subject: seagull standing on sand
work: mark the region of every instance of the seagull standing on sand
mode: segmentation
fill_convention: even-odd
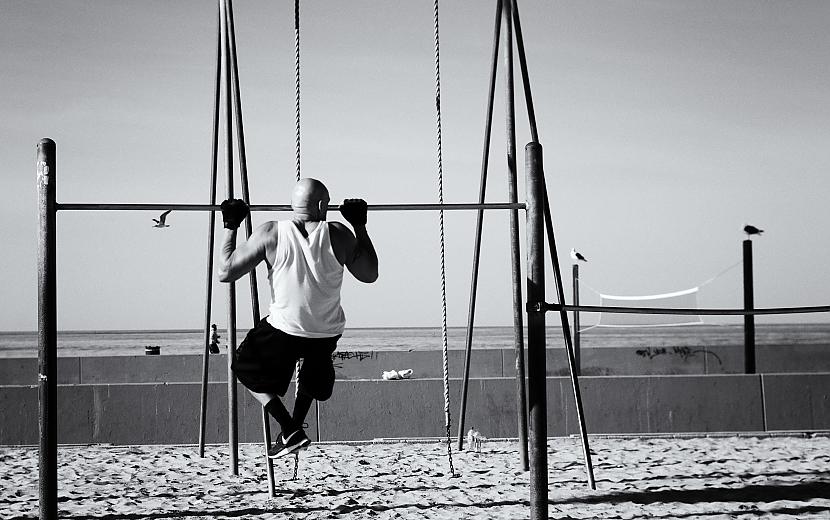
[[[763,230],[751,225],[746,225],[743,229],[746,234],[751,237],[753,235],[759,235],[763,233]]]
[[[570,252],[570,256],[574,262],[580,261],[585,262],[587,262],[587,260],[582,254],[578,252],[573,248],[572,248]]]
[[[158,219],[152,219],[156,224],[152,227],[160,228],[171,227],[165,223],[167,215],[173,210],[167,210],[160,215]]]
[[[481,448],[482,442],[484,438],[478,431],[471,427],[467,434],[468,450],[470,450],[479,453],[481,452]]]

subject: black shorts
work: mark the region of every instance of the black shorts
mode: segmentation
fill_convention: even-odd
[[[284,397],[290,383],[298,359],[304,359],[299,374],[299,387],[301,391],[320,401],[325,401],[331,396],[335,377],[332,356],[340,336],[325,338],[310,338],[294,336],[275,328],[263,318],[246,336],[237,349],[232,364],[232,368],[238,379],[245,387],[254,392],[276,394]]]

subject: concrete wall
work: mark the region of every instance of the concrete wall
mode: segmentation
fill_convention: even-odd
[[[768,403],[765,409],[765,415],[766,427],[771,430],[790,429],[827,429],[830,422],[830,374],[800,374],[794,375],[772,374],[766,374],[762,376],[764,400]]]
[[[830,429],[830,373],[750,375],[582,377],[580,381],[588,433],[645,433]],[[197,383],[134,383],[126,384],[60,385],[58,392],[59,407],[58,426],[60,443],[164,444],[197,442],[200,387]],[[309,435],[320,440],[360,440],[384,437],[444,436],[443,392],[441,379],[414,379],[397,381],[367,380],[339,380],[332,399],[313,408],[309,415]],[[514,378],[474,378],[470,383],[466,423],[488,437],[518,436]],[[37,388],[33,386],[0,386],[0,444],[37,444]],[[548,435],[557,436],[579,432],[569,378],[551,377],[547,379]],[[224,383],[209,384],[208,443],[227,441],[227,406]],[[239,421],[241,442],[258,442],[262,440],[261,407],[240,387]],[[451,380],[453,425],[457,425],[461,381]],[[293,388],[287,392],[290,408]]]
[[[198,443],[200,384],[186,383],[180,384],[61,385],[58,389],[58,437],[60,443],[71,444],[100,443],[127,444],[183,444]],[[0,444],[36,444],[38,440],[38,410],[37,387],[31,386],[0,387]],[[226,384],[214,383],[208,387],[208,409],[206,425],[206,443],[227,442],[228,422]],[[240,386],[238,409],[240,442],[257,442],[263,440],[262,425],[262,407]],[[316,410],[307,417],[309,437],[317,438]],[[293,404],[293,384],[286,394],[286,405],[290,408]]]
[[[624,348],[602,347],[582,349],[582,374],[586,376],[738,374],[743,371],[743,348],[736,346],[702,347]],[[157,356],[70,357],[58,359],[59,384],[100,384],[156,382],[199,382],[202,374],[202,357],[191,355],[164,355]],[[440,351],[336,351],[334,361],[338,380],[379,379],[385,370],[412,368],[416,378],[442,377]],[[779,373],[830,372],[830,346],[820,345],[778,346],[758,346],[757,367],[759,373]],[[473,351],[470,373],[473,378],[514,377],[515,354],[512,349],[481,349]],[[30,385],[37,383],[37,358],[0,358],[0,385]],[[568,374],[565,354],[563,348],[549,348],[547,352],[547,372],[549,376],[564,376]],[[226,359],[224,355],[210,356],[209,381],[226,381]],[[450,375],[462,375],[464,351],[450,350],[449,355]]]

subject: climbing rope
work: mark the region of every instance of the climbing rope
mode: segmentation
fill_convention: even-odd
[[[298,183],[301,178],[301,137],[300,114],[300,33],[299,0],[295,0],[294,7],[295,50],[295,127],[296,137],[295,141],[296,159],[296,179]],[[301,366],[301,360],[298,359],[295,366],[295,390],[294,394],[295,404],[298,397],[299,389],[299,377]],[[297,480],[299,459],[298,455],[295,453],[293,475],[292,480]]]
[[[447,452],[450,476],[455,476],[452,457],[449,381],[448,356],[447,309],[446,284],[445,247],[444,213],[442,208],[439,212],[441,284],[442,302],[442,359],[444,402]],[[439,27],[439,0],[434,0],[434,30],[435,52],[435,89],[437,143],[438,195],[439,204],[443,204],[442,128],[441,123],[440,54]]]
[[[301,168],[300,164],[301,150],[300,102],[300,33],[299,0],[295,0],[294,8],[295,14],[294,18],[295,38],[295,124],[296,138],[295,142],[296,158],[296,178],[299,183],[301,176]]]
[[[298,472],[299,456],[297,452],[295,452],[294,455],[294,464],[293,475],[291,479],[292,481],[296,481],[298,477]]]

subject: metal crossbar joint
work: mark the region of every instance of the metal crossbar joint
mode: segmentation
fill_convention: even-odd
[[[549,303],[547,302],[543,304],[545,310],[550,311],[560,312],[564,310],[566,306],[565,304],[557,302],[553,303]]]

